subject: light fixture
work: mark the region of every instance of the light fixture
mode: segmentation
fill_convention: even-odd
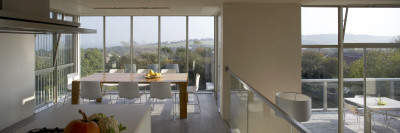
[[[278,92],[280,93],[276,93],[276,105],[284,111],[291,117],[300,122],[304,122],[310,120],[312,114],[311,111],[311,98],[308,96],[300,93],[292,92]]]

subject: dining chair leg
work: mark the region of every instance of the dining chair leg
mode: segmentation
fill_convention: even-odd
[[[197,98],[198,106],[199,110],[199,114],[201,112],[200,103],[197,91],[195,94]]]
[[[113,93],[109,92],[110,98],[110,102],[112,105],[112,94]]]
[[[145,98],[146,104],[149,104],[149,100],[146,93],[147,93],[147,87],[145,85],[145,89],[144,93],[146,100]]]
[[[65,96],[63,103],[64,106],[65,103],[67,98],[68,92],[67,93]]]
[[[151,102],[152,100],[153,112],[155,110],[154,107],[154,98],[152,98]]]
[[[175,108],[176,97],[174,98],[172,98],[173,104],[172,103],[173,111],[173,118],[174,116],[173,120],[175,123],[176,119],[176,115]]]
[[[129,104],[131,104],[136,100],[134,98],[130,100]]]

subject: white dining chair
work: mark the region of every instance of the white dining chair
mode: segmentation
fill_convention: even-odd
[[[148,64],[147,67],[149,69],[151,69],[155,72],[159,72],[159,65],[157,64]]]
[[[140,100],[140,104],[141,102],[141,95],[139,91],[139,87],[137,82],[120,82],[119,84],[119,88],[118,92],[119,90],[118,96],[119,94],[119,98],[124,98],[124,105],[125,103],[125,99],[132,99],[139,98]],[[130,103],[131,103],[134,101],[132,100]]]
[[[148,94],[147,90],[149,90],[147,88],[151,85],[147,83],[140,83],[139,86],[139,88],[143,88],[144,90],[146,101],[146,103],[148,99],[146,94]],[[137,72],[137,74],[143,74],[144,77],[144,74],[149,73],[151,69],[138,69]]]
[[[198,92],[197,94],[199,87],[200,74],[197,73],[195,79],[196,77],[195,81],[196,80],[195,86],[187,86],[187,93],[189,94],[193,94],[195,95],[197,99],[197,103],[192,104],[194,105],[198,105],[199,110],[199,114],[201,112],[200,103],[198,96]]]
[[[153,107],[152,107],[154,111],[154,106],[155,102],[154,99],[167,99],[171,98],[173,102],[172,106],[173,110],[173,114],[174,120],[175,122],[176,115],[175,108],[176,100],[176,96],[174,99],[172,92],[170,84],[172,84],[169,82],[151,82],[150,87],[150,96],[152,103]]]
[[[171,73],[177,73],[176,69],[162,69],[161,72],[162,74]],[[175,88],[174,90],[176,90],[176,84],[171,84],[171,86]],[[177,93],[176,91],[175,94]]]
[[[112,104],[112,94],[114,93],[110,93],[112,92],[108,90],[108,91],[103,91],[106,90],[107,90],[107,86],[108,87],[114,87],[118,86],[118,83],[103,83],[105,84],[101,84],[106,88],[102,91],[104,92],[104,93],[109,95],[110,97],[110,101]],[[109,73],[124,73],[124,69],[111,69],[110,68]]]
[[[177,73],[176,69],[162,69],[161,72],[162,74],[169,73]]]
[[[166,69],[175,69],[178,74],[179,72],[179,64],[167,64],[166,67]]]
[[[124,73],[136,73],[136,64],[124,64]]]
[[[110,68],[109,73],[124,73],[124,69],[111,69]]]
[[[142,74],[149,73],[151,69],[138,69],[137,72],[138,74]]]
[[[72,81],[77,80],[79,79],[79,75],[76,73],[69,73],[71,74],[67,74],[67,88],[63,103],[63,105],[64,105],[69,94],[70,96],[72,89]]]
[[[101,98],[102,98],[102,96],[100,82],[96,81],[82,81],[81,84],[81,95],[80,93],[81,98],[89,99],[89,103],[90,101],[91,100],[95,100]]]

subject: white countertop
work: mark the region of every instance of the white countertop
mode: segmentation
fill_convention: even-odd
[[[88,118],[91,114],[98,113],[104,113],[107,117],[112,115],[124,126],[128,128],[122,132],[128,133],[143,132],[142,127],[151,128],[150,106],[146,105],[135,105],[126,104],[122,105],[66,105],[62,107],[52,107],[42,112],[35,116],[35,120],[22,128],[15,132],[21,132],[25,133],[32,129],[45,127],[48,128],[53,128],[57,127],[60,128],[64,128],[71,121],[75,119],[82,119],[82,115],[77,111],[80,109],[87,114]],[[147,129],[145,129],[145,132],[148,132]],[[151,133],[151,129],[149,129]]]

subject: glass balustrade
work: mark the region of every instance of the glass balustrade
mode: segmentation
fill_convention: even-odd
[[[232,72],[230,70],[226,70],[231,74],[230,79],[230,117],[228,123],[233,133],[253,133],[276,132],[310,132],[310,131],[293,118],[289,116],[285,113],[277,106],[268,99],[263,96],[250,86],[243,81]]]

